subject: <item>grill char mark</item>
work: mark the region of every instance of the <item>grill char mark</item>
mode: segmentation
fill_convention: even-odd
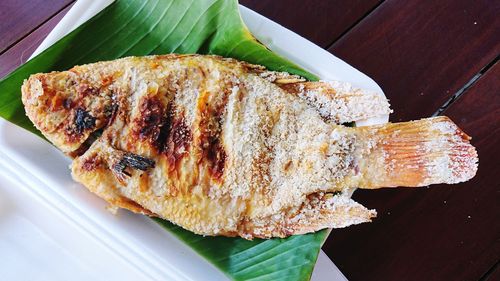
[[[165,151],[167,140],[169,137],[172,127],[172,113],[170,112],[171,104],[167,105],[166,113],[162,114],[161,122],[159,126],[158,134],[152,138],[152,145],[156,148],[159,153],[164,153]]]
[[[163,149],[168,161],[171,170],[177,169],[178,164],[181,159],[188,153],[189,147],[192,140],[192,133],[190,129],[185,122],[183,114],[179,114],[179,116],[176,116],[175,111],[175,107],[171,105],[168,113],[167,124],[170,125],[170,130],[167,130],[167,136],[165,144]]]
[[[199,103],[199,107],[201,118],[199,125],[201,133],[200,134],[200,145],[202,152],[202,158],[199,160],[206,159],[208,166],[208,170],[212,178],[216,180],[221,180],[224,170],[226,157],[226,153],[223,146],[221,138],[223,117],[227,102],[227,98],[229,91],[232,87],[229,86],[225,88],[220,100],[215,103],[206,101],[209,97],[210,93],[205,93],[203,100]]]
[[[134,132],[137,137],[142,140],[146,139],[150,140],[152,144],[155,144],[159,138],[160,132],[164,117],[164,111],[163,105],[159,99],[155,97],[151,97],[143,99],[139,105],[140,117],[135,123],[134,126]]]
[[[218,137],[214,137],[210,142],[209,148],[207,154],[207,159],[210,164],[209,171],[214,179],[219,179],[223,176],[224,170],[226,155],[225,151]]]
[[[138,118],[133,126],[133,137],[142,140],[147,140],[158,153],[164,155],[168,162],[170,171],[177,169],[178,163],[188,152],[190,143],[192,140],[192,133],[185,121],[183,112],[176,112],[176,107],[173,99],[165,105],[159,97],[147,97],[142,100],[139,105],[140,118]]]
[[[76,134],[82,134],[85,130],[94,128],[96,124],[96,118],[94,117],[88,112],[81,108],[77,108],[75,111],[74,123],[72,129]]]
[[[167,159],[171,171],[177,169],[178,163],[188,152],[190,143],[192,139],[192,132],[185,122],[183,114],[178,112],[176,115],[175,105],[173,101],[168,104],[165,109],[161,108],[161,102],[156,99],[150,99],[142,104],[150,109],[140,112],[145,112],[144,117],[138,122],[136,134],[142,139],[148,139],[157,152],[164,155]]]

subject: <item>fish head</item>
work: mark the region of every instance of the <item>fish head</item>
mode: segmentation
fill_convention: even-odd
[[[72,156],[91,144],[92,140],[111,119],[115,111],[110,90],[102,86],[102,81],[92,82],[76,72],[67,71],[61,72],[43,73],[31,75],[22,85],[22,100],[28,117],[46,138],[65,153]]]

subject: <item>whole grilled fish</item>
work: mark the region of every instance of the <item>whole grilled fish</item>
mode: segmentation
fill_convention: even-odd
[[[114,206],[166,219],[198,234],[269,238],[307,233],[325,228],[336,228],[369,221],[377,214],[350,199],[348,193],[353,187],[372,188],[403,186],[422,186],[439,183],[455,183],[468,180],[476,174],[478,160],[476,150],[470,145],[468,136],[445,116],[410,122],[353,128],[341,124],[390,113],[389,104],[383,96],[358,90],[338,82],[306,82],[299,77],[284,73],[268,71],[263,67],[216,56],[188,55],[166,55],[143,57],[132,57],[74,67],[67,71],[32,75],[22,86],[22,99],[28,116],[39,130],[56,146],[74,159],[71,167],[73,178]]]

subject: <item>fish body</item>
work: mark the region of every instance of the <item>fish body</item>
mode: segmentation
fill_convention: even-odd
[[[296,76],[267,70],[263,67],[216,56],[186,55],[168,55],[163,56],[132,57],[74,67],[67,71],[33,75],[22,85],[23,101],[28,116],[39,130],[56,146],[74,159],[71,168],[73,178],[114,206],[166,219],[198,234],[268,238],[307,233],[329,227],[342,227],[371,220],[377,213],[348,198],[347,191],[355,187],[376,188],[394,186],[420,186],[438,183],[456,183],[473,177],[477,169],[477,155],[467,136],[445,116],[411,122],[353,128],[341,124],[390,113],[389,105],[383,96],[350,88],[336,82],[307,82]]]

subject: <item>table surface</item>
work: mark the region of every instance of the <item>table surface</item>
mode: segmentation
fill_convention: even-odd
[[[500,4],[499,0],[384,1],[372,0],[265,0],[243,0],[241,3],[307,38],[373,78],[384,90],[394,110],[390,121],[403,121],[444,114],[450,117],[467,133],[473,137],[472,143],[478,148],[480,164],[477,176],[469,182],[455,185],[438,185],[427,188],[408,188],[356,191],[353,198],[366,206],[378,210],[378,218],[372,223],[333,230],[323,249],[347,277],[352,280],[500,280],[500,179],[500,96]],[[0,7],[0,78],[5,76],[25,61],[73,4],[73,0],[2,0]]]

